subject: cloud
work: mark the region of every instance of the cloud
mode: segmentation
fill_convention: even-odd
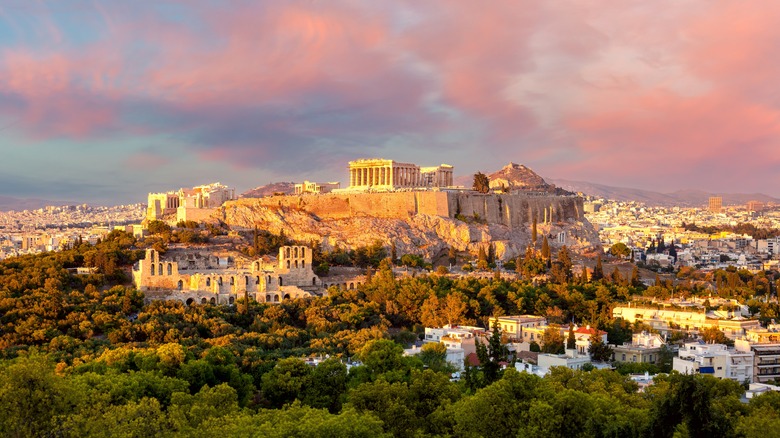
[[[759,191],[756,172],[771,176],[780,158],[777,145],[779,96],[771,91],[780,71],[779,6],[738,2],[608,0],[547,2],[496,0],[487,5],[469,1],[398,2],[383,4],[346,1],[237,2],[229,8],[212,2],[164,3],[141,9],[118,3],[77,2],[78,21],[57,3],[1,11],[4,21],[14,22],[13,37],[0,52],[0,115],[31,141],[42,142],[64,138],[114,145],[129,137],[170,138],[204,162],[220,162],[241,171],[299,174],[329,169],[340,177],[346,160],[373,155],[450,160],[464,173],[521,160],[550,176],[601,180],[628,185],[639,182],[652,188],[661,173],[666,185],[737,186]],[[166,165],[175,158],[153,153],[125,151],[127,169]],[[743,165],[746,157],[761,157],[759,164]]]

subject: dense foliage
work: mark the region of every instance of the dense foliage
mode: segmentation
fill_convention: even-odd
[[[324,297],[289,301],[276,305],[239,301],[237,306],[191,305],[158,301],[145,304],[141,293],[126,285],[130,267],[142,253],[132,237],[116,231],[94,247],[84,243],[65,251],[0,261],[0,433],[4,436],[214,436],[674,436],[758,436],[780,425],[780,396],[768,393],[745,405],[738,400],[742,390],[738,384],[697,376],[668,375],[642,394],[622,372],[636,371],[625,365],[618,372],[557,369],[545,379],[499,368],[505,354],[498,331],[478,352],[483,368],[468,368],[462,381],[452,383],[442,348],[426,347],[418,357],[404,357],[402,345],[416,338],[422,327],[464,323],[485,325],[492,314],[544,314],[553,324],[588,323],[608,331],[610,342],[622,342],[645,327],[610,318],[611,307],[639,295],[659,295],[684,288],[660,283],[647,289],[619,276],[595,281],[572,276],[567,251],[559,251],[553,262],[530,253],[519,269],[550,271],[550,282],[537,285],[525,280],[434,275],[395,278],[388,261],[379,261],[371,280],[354,290],[331,288]],[[742,290],[771,281],[764,276],[719,270],[722,294],[741,296]],[[765,315],[778,315],[777,303],[749,302]],[[370,264],[383,253],[377,248],[353,255]],[[68,269],[85,265],[97,268],[91,275],[77,275]],[[299,359],[306,356],[330,357],[314,367]],[[562,346],[566,339],[549,339],[549,348]],[[346,368],[348,358],[361,360],[362,365]],[[705,293],[691,286],[689,293]]]

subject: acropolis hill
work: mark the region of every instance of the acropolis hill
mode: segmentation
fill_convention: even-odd
[[[251,229],[255,227],[277,233],[281,232],[298,241],[318,241],[327,249],[337,246],[348,248],[372,244],[378,240],[388,246],[394,243],[399,254],[414,253],[429,258],[438,257],[450,247],[476,254],[481,246],[491,242],[495,244],[497,256],[503,260],[520,255],[531,241],[532,223],[536,217],[540,243],[543,235],[547,235],[552,248],[564,245],[579,252],[595,249],[599,244],[597,233],[583,215],[583,200],[577,196],[552,194],[548,191],[530,191],[514,190],[507,193],[479,193],[468,189],[452,187],[452,166],[423,168],[429,176],[406,163],[396,163],[389,160],[359,160],[350,163],[350,187],[327,193],[248,198],[226,201],[214,215],[233,228]],[[375,168],[361,167],[367,163]]]

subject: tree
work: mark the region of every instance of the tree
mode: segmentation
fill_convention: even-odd
[[[543,353],[558,354],[564,353],[564,339],[559,326],[552,324],[542,333],[542,344],[541,349]]]
[[[612,283],[616,285],[620,285],[623,283],[623,279],[621,275],[617,266],[615,266],[611,276]]]
[[[447,322],[451,326],[460,323],[464,316],[467,309],[467,305],[464,301],[461,293],[453,291],[448,294],[444,300],[444,304],[442,308],[442,311]]]
[[[454,265],[457,263],[457,252],[455,248],[451,246],[450,246],[448,250],[448,260],[449,264]]]
[[[591,280],[593,281],[597,281],[603,279],[604,275],[603,271],[602,260],[601,256],[599,253],[596,264],[591,275]]]
[[[566,344],[566,348],[569,349],[576,349],[576,340],[573,328],[573,324],[570,323],[568,333]]]
[[[419,354],[419,358],[425,366],[435,371],[449,370],[449,366],[446,360],[447,347],[444,344],[436,342],[430,342],[423,345]]]
[[[488,176],[478,171],[474,176],[473,185],[473,190],[474,190],[480,193],[488,193],[490,190],[490,182]]]
[[[507,350],[503,344],[500,326],[496,320],[493,324],[492,329],[492,333],[488,341],[487,345],[477,341],[476,350],[484,376],[484,382],[487,386],[500,378],[500,362],[506,360]]]
[[[537,225],[537,219],[536,215],[534,215],[532,225],[532,241],[534,246],[536,245],[538,236]]]
[[[631,279],[631,286],[632,286],[636,287],[641,285],[641,283],[639,279],[638,267],[634,266],[632,270]]]
[[[487,270],[489,267],[488,255],[483,246],[480,246],[479,251],[478,249],[477,269],[482,270]]]
[[[550,258],[551,258],[551,254],[548,240],[546,234],[543,238],[541,253],[542,258],[549,264]]]
[[[622,258],[627,257],[632,253],[629,247],[622,242],[617,242],[611,246],[609,252],[611,256],[618,257]]]
[[[594,328],[594,332],[590,338],[590,345],[588,349],[588,352],[592,359],[593,360],[599,362],[606,362],[610,360],[612,356],[613,350],[609,345],[604,343],[602,339],[598,334],[598,330]]]

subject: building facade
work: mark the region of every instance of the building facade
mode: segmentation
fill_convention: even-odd
[[[177,191],[172,191],[161,193],[148,193],[147,220],[158,220],[176,215],[176,221],[187,220],[202,220],[209,216],[214,210],[230,200],[236,199],[235,190],[216,181],[215,183],[189,188],[182,188]]]
[[[350,190],[365,190],[369,189],[382,190],[390,190],[408,188],[447,187],[453,186],[453,166],[445,164],[431,167],[423,167],[410,163],[403,163],[385,159],[361,159],[349,162]]]
[[[314,274],[311,266],[312,254],[309,248],[302,246],[286,246],[280,248],[278,258],[264,257],[248,263],[238,263],[227,256],[203,255],[187,252],[175,257],[162,258],[158,251],[151,249],[146,249],[146,257],[137,263],[133,271],[133,277],[136,287],[140,290],[146,292],[148,297],[158,296],[162,299],[177,299],[188,304],[196,303],[231,304],[237,299],[247,295],[256,301],[275,303],[285,300],[315,295],[321,292],[322,286],[320,279]]]
[[[637,363],[648,363],[657,364],[660,360],[661,353],[666,344],[659,334],[645,332],[640,333],[634,333],[632,336],[632,342],[613,346],[613,354],[612,359],[615,361]]]
[[[673,361],[673,369],[683,374],[708,374],[718,378],[729,379],[742,383],[753,381],[754,365],[754,357],[753,353],[730,349],[724,344],[705,344],[692,342],[684,344]]]
[[[313,182],[307,180],[302,183],[296,183],[294,186],[294,192],[296,195],[305,194],[316,194],[329,193],[340,188],[340,182],[325,182],[321,183]]]

